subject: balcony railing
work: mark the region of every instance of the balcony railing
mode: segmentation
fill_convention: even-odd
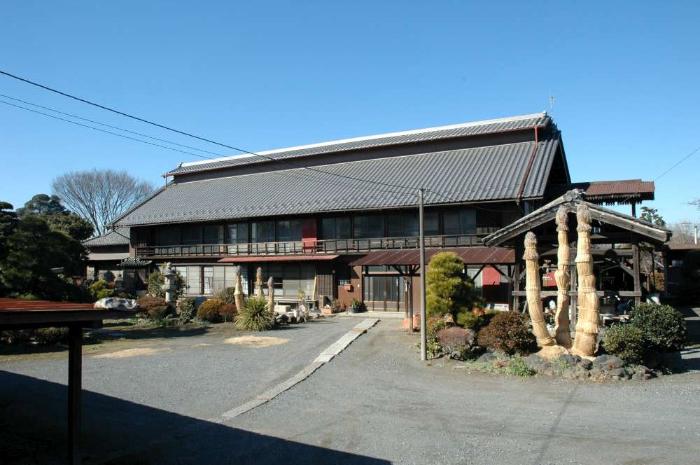
[[[234,244],[206,244],[184,245],[150,246],[139,246],[135,248],[136,256],[141,257],[165,258],[172,257],[217,257],[240,256],[279,255],[336,254],[355,254],[378,250],[415,249],[419,248],[419,237],[389,237],[388,238],[308,240],[284,242],[269,242]],[[467,235],[453,235],[425,236],[425,247],[443,248],[481,245],[483,234],[471,234]]]

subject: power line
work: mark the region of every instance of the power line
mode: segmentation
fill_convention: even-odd
[[[2,100],[0,100],[0,103],[13,107],[38,114],[51,118],[86,128],[123,138],[142,143],[190,155],[202,158],[210,158],[203,155],[198,154],[174,148],[128,136],[92,126],[74,121],[64,118],[46,113]]]
[[[46,110],[83,121],[114,129],[139,136],[185,148],[199,151],[220,157],[224,155],[199,148],[152,136],[142,133],[101,122],[69,113],[64,112],[53,108],[37,104],[0,93],[0,97],[5,98],[28,105]]]

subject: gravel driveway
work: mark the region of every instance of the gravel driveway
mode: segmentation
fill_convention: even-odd
[[[281,380],[315,357],[318,352],[359,321],[337,318],[328,322],[268,334],[291,339],[288,343],[259,350],[219,344],[214,336],[178,339],[169,351],[125,359],[86,358],[85,438],[85,464],[317,464],[336,463],[389,464],[636,464],[697,463],[700,456],[700,373],[681,374],[650,381],[602,384],[535,378],[526,379],[466,373],[451,363],[420,364],[414,344],[418,340],[398,330],[398,321],[384,320],[302,383],[252,411],[225,422],[209,421],[265,384]],[[0,455],[11,458],[27,450],[16,446],[26,440],[37,458],[9,463],[49,463],[61,446],[65,389],[54,381],[38,382],[34,377],[63,382],[65,371],[62,363],[0,365],[0,384]],[[193,347],[203,341],[212,345]]]

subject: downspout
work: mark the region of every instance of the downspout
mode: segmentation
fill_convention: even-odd
[[[516,197],[516,205],[520,205],[525,187],[535,159],[536,154],[538,150],[538,145],[539,141],[538,132],[539,126],[534,126],[534,142],[532,151],[527,165],[526,170],[518,190]]]

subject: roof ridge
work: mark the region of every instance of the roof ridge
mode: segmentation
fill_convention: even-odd
[[[545,112],[534,113],[490,119],[482,120],[477,120],[453,124],[415,129],[382,133],[370,135],[339,139],[309,144],[259,151],[252,153],[247,153],[181,163],[177,168],[184,167],[205,166],[209,164],[237,159],[252,158],[256,156],[263,156],[316,148],[329,147],[342,144],[356,142],[376,140],[387,138],[444,131],[455,129],[483,126],[491,124],[495,124],[512,122],[536,118],[544,118],[550,116]]]

